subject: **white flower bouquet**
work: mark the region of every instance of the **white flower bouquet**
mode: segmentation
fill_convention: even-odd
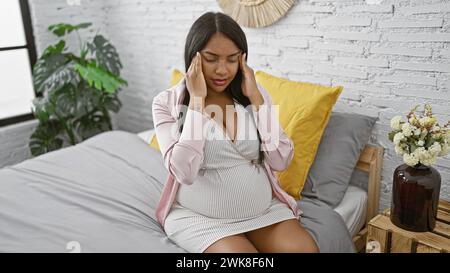
[[[423,116],[417,116],[416,111],[419,106],[415,106],[406,117],[406,121],[402,120],[402,116],[396,116],[391,119],[390,125],[392,130],[389,134],[389,140],[393,142],[395,146],[395,151],[397,155],[403,156],[403,161],[410,166],[415,166],[419,164],[430,166],[435,163],[438,156],[446,156],[450,150],[450,121],[442,127],[437,123],[437,119],[433,115],[431,105],[425,103]]]

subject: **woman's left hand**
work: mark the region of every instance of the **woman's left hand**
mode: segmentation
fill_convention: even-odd
[[[244,95],[249,98],[250,102],[258,107],[260,107],[258,106],[264,102],[263,98],[259,90],[258,90],[256,81],[253,69],[248,66],[245,60],[246,54],[246,53],[240,55],[240,66],[242,73],[243,78],[242,81],[242,90]]]

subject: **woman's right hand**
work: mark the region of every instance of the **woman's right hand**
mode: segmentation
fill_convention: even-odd
[[[188,70],[186,74],[186,86],[191,97],[200,97],[203,99],[205,99],[207,95],[207,88],[205,79],[202,70],[202,63],[201,56],[199,52],[197,52],[195,57],[194,57]]]

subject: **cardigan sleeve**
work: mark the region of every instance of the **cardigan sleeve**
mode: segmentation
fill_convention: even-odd
[[[178,128],[178,120],[173,117],[169,109],[169,91],[164,91],[165,93],[160,94],[155,97],[152,104],[152,113],[156,136],[163,158],[165,167],[178,183],[191,185],[198,172],[203,159],[203,151],[205,140],[204,128],[209,119],[206,115],[198,111],[190,109],[187,110],[182,133],[180,134]]]
[[[294,149],[292,140],[288,137],[280,125],[278,119],[277,107],[272,104],[272,100],[269,93],[258,83],[258,88],[264,100],[264,102],[256,112],[255,107],[252,107],[254,120],[261,138],[261,148],[270,167],[276,171],[282,171],[288,168],[294,156]]]

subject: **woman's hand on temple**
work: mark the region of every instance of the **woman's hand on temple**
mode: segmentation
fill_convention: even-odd
[[[263,105],[264,100],[259,90],[258,90],[256,81],[253,69],[248,66],[245,59],[246,55],[246,53],[240,55],[240,66],[242,73],[243,78],[242,79],[242,91],[245,96],[249,98],[250,102],[258,108],[262,103]]]
[[[194,57],[186,74],[186,86],[191,97],[197,97],[206,98],[207,94],[207,88],[206,83],[202,69],[202,64],[201,55],[197,52],[195,57]]]

